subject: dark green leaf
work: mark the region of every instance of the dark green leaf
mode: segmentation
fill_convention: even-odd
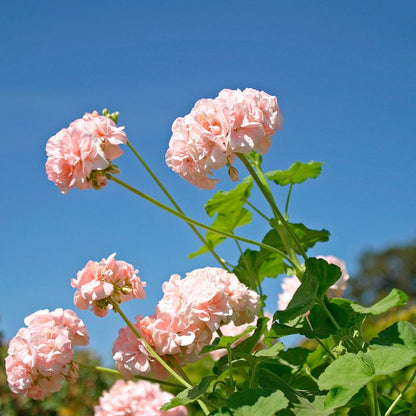
[[[289,226],[294,232],[298,238],[303,249],[306,251],[314,246],[318,242],[325,242],[329,240],[330,232],[324,229],[320,230],[314,230],[307,228],[304,224],[300,223],[290,223]]]
[[[316,278],[311,279],[307,278],[308,279],[303,278],[303,280],[301,284],[295,293],[292,299],[284,311],[276,311],[273,318],[278,320],[283,324],[295,319],[311,310],[315,303],[316,295],[318,288],[318,283]]]
[[[288,169],[283,171],[279,170],[269,172],[265,173],[269,180],[273,180],[277,184],[283,186],[290,184],[301,183],[310,178],[316,178],[321,172],[321,167],[323,163],[311,161],[308,163],[304,163],[296,162]]]
[[[332,286],[341,276],[341,271],[339,267],[333,264],[329,264],[328,262],[323,259],[319,259],[311,257],[306,260],[305,264],[306,270],[302,278],[302,282],[311,280],[312,281],[316,280],[318,284],[317,293],[317,297],[322,298],[323,297],[331,285]]]
[[[284,272],[283,258],[275,253],[265,250],[256,251],[247,249],[240,257],[237,265],[233,271],[239,278],[240,281],[246,284],[249,288],[253,289],[257,288],[258,284],[266,277],[275,277]]]

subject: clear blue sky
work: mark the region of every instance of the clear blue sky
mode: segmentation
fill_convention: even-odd
[[[296,188],[291,205],[291,219],[314,228],[328,228],[332,233],[330,243],[318,245],[311,254],[332,254],[344,259],[350,271],[356,270],[359,254],[365,249],[380,249],[391,243],[407,243],[416,237],[415,212],[416,51],[415,1],[243,1],[101,1],[84,2],[28,1],[5,2],[0,15],[0,95],[2,190],[1,196],[0,327],[10,339],[23,324],[24,317],[38,309],[73,308],[70,281],[89,259],[99,260],[116,251],[119,258],[130,262],[139,268],[142,279],[148,282],[147,299],[126,304],[128,316],[152,314],[161,293],[161,283],[174,274],[217,263],[207,255],[189,261],[186,256],[200,245],[187,226],[113,184],[100,191],[71,191],[66,197],[45,177],[45,144],[48,138],[85,112],[106,107],[120,111],[120,125],[125,125],[128,136],[190,216],[206,221],[202,205],[213,193],[195,189],[166,168],[164,157],[173,120],[188,113],[196,99],[214,97],[222,88],[257,88],[277,96],[284,118],[283,131],[278,133],[264,163],[268,169],[284,169],[296,161],[326,161],[321,177]],[[91,331],[92,345],[107,359],[118,328],[123,325],[115,315],[101,321],[89,312],[79,312]],[[154,196],[162,197],[128,150],[117,162],[122,171],[120,177]],[[275,308],[278,280],[267,282],[270,309]],[[260,224],[238,232],[253,237],[267,228]],[[221,254],[236,258],[234,246],[227,244]],[[224,179],[218,189],[230,189],[231,183]]]

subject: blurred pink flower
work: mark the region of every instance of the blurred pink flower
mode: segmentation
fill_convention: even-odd
[[[69,127],[61,130],[49,139],[46,146],[46,151],[48,158],[45,166],[48,178],[60,188],[61,192],[66,194],[71,188],[86,189],[94,188],[99,189],[107,184],[107,179],[103,173],[118,173],[118,168],[112,166],[111,161],[120,156],[122,152],[118,145],[127,142],[127,137],[123,131],[124,127],[118,128],[112,120],[95,112],[72,122]]]
[[[35,399],[42,400],[48,395],[59,390],[64,378],[73,383],[78,377],[77,368],[73,362],[73,346],[78,345],[86,345],[88,341],[87,329],[73,311],[58,309],[52,312],[45,310],[39,311],[29,316],[25,320],[27,327],[20,329],[17,334],[9,343],[8,354],[5,360],[8,383],[12,392],[25,395]]]
[[[342,273],[340,278],[329,288],[327,294],[329,298],[342,296],[342,295],[346,289],[349,276],[344,262],[334,256],[316,256],[319,258],[326,260],[328,263],[337,265],[341,270]],[[286,277],[282,279],[282,292],[278,296],[278,310],[285,310],[290,302],[293,296],[299,287],[300,283],[299,279],[295,276]]]
[[[77,279],[72,279],[71,286],[77,289],[74,295],[74,304],[80,309],[87,309],[91,305],[94,312],[97,316],[104,317],[111,306],[111,302],[121,303],[132,299],[145,298],[145,293],[144,288],[147,284],[141,280],[133,266],[123,261],[115,260],[115,252],[106,259],[102,259],[101,262],[89,261],[83,269],[77,273]]]
[[[172,127],[172,135],[166,155],[166,162],[169,167],[187,181],[199,188],[208,189],[213,189],[218,180],[211,178],[212,170],[221,168],[234,162],[235,153],[247,154],[254,150],[262,154],[267,152],[271,144],[271,136],[275,133],[277,128],[281,128],[282,118],[276,97],[271,96],[264,92],[251,89],[242,90],[222,90],[215,99],[202,99],[197,102],[189,114],[184,117],[176,119]],[[230,176],[233,181],[238,179],[235,169]]]
[[[160,389],[159,385],[142,380],[137,382],[117,380],[108,392],[104,392],[99,401],[99,405],[94,407],[95,416],[187,416],[187,411],[185,407],[181,406],[165,411],[160,410],[161,406],[172,399],[173,395]]]

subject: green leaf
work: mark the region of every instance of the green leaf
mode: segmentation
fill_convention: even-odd
[[[382,346],[394,346],[406,348],[412,351],[416,351],[416,327],[409,322],[404,321],[400,321],[395,323],[391,326],[379,333],[377,338],[372,339],[370,342],[373,347]]]
[[[267,349],[258,351],[254,353],[255,358],[256,357],[268,357],[266,358],[274,357],[278,355],[280,351],[284,350],[285,346],[283,343],[279,342]]]
[[[274,319],[278,319],[282,323],[286,323],[291,320],[295,319],[311,310],[315,303],[316,295],[318,288],[318,283],[316,279],[304,279],[291,300],[287,307],[285,311],[277,311],[274,315]]]
[[[289,223],[289,226],[297,236],[302,248],[306,251],[314,246],[317,242],[324,242],[328,241],[330,235],[329,231],[324,229],[320,230],[314,230],[307,228],[304,224],[300,223]],[[267,244],[285,252],[285,247],[277,230],[272,228],[266,235],[263,240],[263,243]],[[279,225],[275,221],[271,221],[271,224],[277,228]]]
[[[269,172],[265,173],[269,180],[273,180],[277,184],[283,186],[290,184],[301,183],[310,178],[316,178],[321,172],[321,167],[323,163],[311,161],[308,163],[304,163],[296,162],[288,169],[283,171],[279,170]]]
[[[250,223],[252,215],[250,211],[249,211],[244,208],[239,209],[241,210],[237,210],[227,213],[229,214],[218,214],[213,223],[212,222],[212,227],[219,230],[224,231],[231,233],[235,230],[234,229],[243,225]],[[206,234],[206,240],[212,249],[219,244],[227,238],[225,237],[213,232],[209,231]],[[204,245],[197,251],[189,255],[188,258],[193,258],[204,253],[208,252],[208,248]]]
[[[400,290],[396,289],[392,289],[392,291],[385,297],[370,307],[365,307],[355,303],[351,303],[351,308],[355,311],[363,314],[367,314],[378,315],[383,313],[389,310],[394,307],[399,306],[405,305],[408,301],[408,297],[405,293]]]
[[[247,177],[239,184],[232,190],[228,191],[219,191],[213,195],[213,196],[205,205],[205,209],[208,215],[212,217],[215,213],[226,214],[233,211],[237,211],[241,209],[250,195],[253,184],[251,176]]]
[[[265,277],[275,277],[284,272],[284,267],[283,258],[277,254],[263,249],[259,251],[248,249],[240,256],[237,266],[236,266],[233,271],[238,277],[240,281],[252,289],[256,289],[258,285]]]
[[[235,416],[274,416],[277,411],[287,408],[289,402],[281,391],[277,391],[266,389],[247,389],[247,390],[235,393],[227,400],[227,406],[232,409]]]
[[[233,416],[233,413],[228,409],[224,407],[225,408],[223,408],[216,410],[215,411],[210,413],[209,416]]]
[[[267,331],[267,324],[269,319],[264,317],[257,319],[256,329],[253,334],[253,335],[246,339],[235,347],[233,351],[239,352],[239,351],[247,353],[251,353],[254,347],[260,339],[263,334]]]
[[[413,363],[416,358],[416,352],[399,347],[391,346],[384,346],[376,349],[370,349],[366,352],[361,351],[356,354],[348,353],[331,363],[319,377],[318,382],[320,389],[328,390],[335,387],[342,387],[346,389],[359,389],[364,386],[376,376],[389,375]]]
[[[170,402],[164,404],[161,408],[163,410],[168,410],[181,405],[185,405],[193,402],[199,399],[203,395],[204,395],[212,381],[217,378],[215,375],[207,375],[201,379],[200,384],[184,390],[179,393],[173,398],[172,398]]]
[[[341,276],[341,271],[339,267],[333,264],[329,264],[328,262],[323,259],[312,258],[307,259],[305,263],[306,270],[302,278],[302,282],[310,280],[316,280],[318,284],[317,293],[317,297],[322,298],[323,297],[331,285],[332,286]]]
[[[325,242],[329,240],[330,233],[326,229],[318,230],[314,230],[307,228],[304,224],[300,223],[290,223],[289,226],[294,232],[298,238],[303,249],[306,251],[314,246],[318,242]]]
[[[250,333],[254,331],[256,327],[253,325],[254,326],[250,326],[244,331],[240,334],[235,336],[223,336],[219,338],[216,338],[211,345],[205,345],[201,351],[201,355],[202,354],[220,349],[222,349],[226,348],[231,345],[236,341]]]

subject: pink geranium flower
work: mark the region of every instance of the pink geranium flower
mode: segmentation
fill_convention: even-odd
[[[277,130],[281,128],[282,118],[276,97],[271,96],[265,92],[252,89],[238,90],[226,90],[221,91],[215,99],[202,99],[197,102],[189,114],[182,118],[177,118],[172,127],[172,135],[166,155],[166,162],[169,167],[187,181],[199,188],[208,189],[213,189],[217,180],[212,178],[212,170],[219,169],[234,162],[234,154],[239,153],[247,154],[254,150],[262,154],[267,152],[271,144],[271,137]],[[228,171],[233,181],[238,179],[238,172],[233,168]]]
[[[112,302],[119,303],[127,301],[131,299],[145,298],[145,293],[144,288],[147,284],[141,281],[140,277],[137,275],[138,271],[132,265],[120,260],[115,260],[115,252],[106,259],[102,259],[101,262],[89,261],[83,269],[77,273],[77,279],[72,279],[71,286],[77,289],[74,295],[74,304],[80,309],[87,309],[90,305],[96,315],[101,317],[105,316]]]
[[[124,127],[116,127],[115,123],[107,117],[100,116],[95,112],[72,122],[69,127],[63,129],[49,139],[46,146],[46,151],[48,158],[46,164],[46,171],[49,179],[59,187],[62,193],[67,193],[71,188],[86,189],[94,188],[99,189],[107,184],[106,173],[118,173],[118,169],[111,162],[122,154],[119,144],[127,143],[127,137],[123,131]]]
[[[74,383],[78,377],[77,366],[72,362],[73,356],[73,346],[78,345],[86,345],[88,341],[87,329],[73,311],[58,309],[52,312],[45,310],[39,311],[29,316],[25,320],[27,327],[20,329],[17,334],[9,343],[8,354],[5,360],[8,383],[12,392],[26,395],[35,399],[42,400],[48,395],[59,390],[64,379]]]
[[[165,411],[159,410],[163,404],[168,402],[173,398],[172,394],[162,391],[158,385],[143,380],[138,382],[117,380],[108,392],[104,392],[99,401],[99,405],[94,408],[96,416],[187,416],[187,411],[185,407],[181,406]]]

